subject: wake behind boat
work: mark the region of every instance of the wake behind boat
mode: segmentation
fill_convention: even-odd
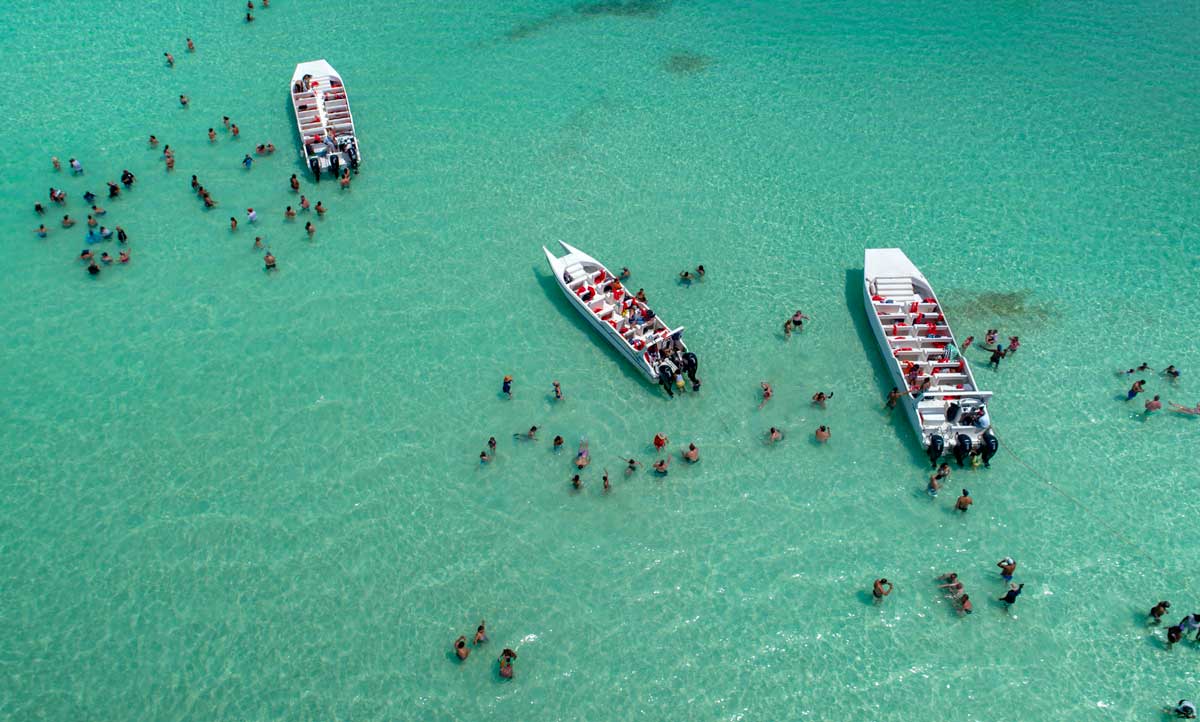
[[[864,301],[866,312],[890,374],[897,388],[907,390],[898,403],[903,407],[933,466],[945,451],[951,451],[961,467],[972,450],[980,454],[986,465],[999,447],[991,430],[986,404],[992,393],[979,390],[968,363],[961,353],[931,285],[900,249],[866,249],[864,263]]]
[[[693,383],[693,391],[699,386],[696,376],[698,361],[682,341],[683,327],[671,329],[644,303],[636,299],[607,268],[590,256],[564,242],[558,241],[568,255],[558,257],[544,246],[544,251],[560,287],[576,309],[631,363],[648,379],[662,385],[670,396],[675,395],[671,387],[685,372]]]
[[[361,160],[346,91],[340,77],[328,62],[323,59],[301,63],[296,66],[291,83],[291,98],[299,129],[305,162],[319,182],[322,172],[330,172],[336,178],[343,168],[351,168],[356,174]]]

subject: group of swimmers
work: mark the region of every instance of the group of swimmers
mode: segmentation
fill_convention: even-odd
[[[945,596],[953,602],[959,615],[963,616],[973,614],[973,605],[957,573],[952,572],[936,577],[939,589],[945,590]],[[1008,585],[1004,595],[997,600],[1003,603],[1006,613],[1023,593],[1024,583],[1017,584],[1013,581],[1017,564],[1011,557],[1006,557],[995,564],[1000,570],[1001,578]],[[884,577],[874,580],[872,591],[874,602],[879,605],[894,589],[894,584]]]
[[[1148,417],[1155,412],[1161,410],[1163,406],[1160,395],[1156,395],[1144,403],[1144,416]],[[1126,394],[1125,401],[1130,401],[1145,392],[1146,379],[1141,379],[1134,382]],[[1194,407],[1185,406],[1171,401],[1169,405],[1171,410],[1186,415],[1200,415],[1200,402]],[[1155,371],[1144,361],[1140,366],[1115,373],[1119,377],[1125,377],[1132,376],[1140,372]],[[1169,365],[1159,375],[1164,377],[1172,383],[1177,382],[1182,373],[1173,365]]]
[[[128,235],[125,229],[118,225],[111,229],[101,224],[98,219],[107,215],[107,210],[96,203],[97,195],[89,190],[84,192],[83,199],[90,207],[91,212],[87,216],[88,230],[85,239],[88,244],[110,240],[115,236],[122,246],[128,242]],[[79,255],[80,261],[87,264],[86,268],[89,275],[96,276],[100,275],[102,266],[114,263],[126,264],[131,260],[128,249],[122,248],[115,259],[107,252],[102,252],[98,259],[90,248],[84,248]],[[66,191],[51,186],[48,199],[54,204],[65,207],[68,201]],[[130,190],[136,181],[135,175],[127,169],[122,171],[120,179],[126,190]],[[85,169],[77,158],[70,158],[69,163],[73,175],[82,175]],[[107,183],[110,199],[120,198],[121,187],[111,181]],[[66,213],[61,220],[61,226],[66,229],[75,226],[77,222]],[[38,237],[44,239],[48,237],[49,231],[45,223],[41,223],[35,231]],[[34,203],[34,212],[40,216],[45,214],[47,208],[41,203]],[[55,171],[61,171],[62,165],[57,157],[51,157],[52,165]]]
[[[585,437],[580,442],[572,462],[576,472],[569,481],[573,491],[580,491],[584,488],[581,472],[590,465],[591,459],[589,442]],[[497,443],[494,436],[488,439],[486,449],[479,453],[480,465],[486,465],[495,460],[497,452]],[[666,456],[653,462],[651,466],[652,472],[660,478],[668,475],[672,455],[668,452]],[[700,449],[692,442],[680,451],[680,457],[688,464],[697,463],[700,459]],[[656,433],[651,442],[657,456],[662,454],[669,443],[669,439],[665,434]],[[621,457],[626,478],[632,475],[642,464],[634,458]],[[538,426],[534,425],[524,432],[513,433],[513,437],[518,440],[537,441]],[[561,435],[556,435],[552,442],[552,451],[559,454],[566,443]],[[605,467],[602,478],[604,493],[611,492],[612,486],[608,471]],[[511,376],[506,376],[506,384],[511,384]]]
[[[454,652],[459,662],[463,662],[467,660],[473,648],[477,647],[489,641],[486,632],[485,621],[481,621],[469,646],[465,634],[456,639],[453,645]],[[512,679],[515,672],[512,662],[517,659],[517,653],[510,648],[505,648],[498,659],[500,677],[507,679]]]

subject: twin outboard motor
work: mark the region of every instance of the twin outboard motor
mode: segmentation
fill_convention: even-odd
[[[672,389],[674,372],[670,365],[664,363],[657,367],[659,384],[665,389],[669,396],[673,398],[674,394]]]
[[[964,466],[964,461],[972,450],[972,441],[969,435],[959,433],[956,437],[956,445],[954,451],[954,456],[960,468]]]
[[[330,159],[331,165],[331,171],[335,178],[340,175],[340,156],[337,154],[333,154]]]
[[[312,157],[309,162],[310,168],[314,175],[316,182],[320,181],[321,172],[320,163],[320,159],[316,157]]]
[[[929,444],[927,448],[927,455],[931,462],[931,468],[936,468],[938,461],[944,450],[945,442],[941,435],[935,434],[931,436]]]
[[[992,432],[988,430],[983,435],[981,439],[983,443],[982,458],[985,467],[990,467],[990,459],[998,452],[998,440]]]
[[[356,144],[352,142],[349,145],[347,152],[349,159],[351,168],[356,172],[359,164],[359,157]]]

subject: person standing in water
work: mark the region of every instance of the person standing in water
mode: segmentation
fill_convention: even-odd
[[[1126,400],[1127,401],[1131,400],[1144,391],[1145,379],[1137,381],[1133,384],[1127,393]]]
[[[552,385],[555,399],[559,401],[563,400],[563,396],[560,384],[557,380],[552,381]]]
[[[469,656],[470,652],[465,635],[461,635],[454,643],[454,648],[457,658],[461,661],[465,661]]]
[[[1153,625],[1157,625],[1161,624],[1162,619],[1170,608],[1171,605],[1169,601],[1160,601],[1149,611],[1149,623]]]
[[[514,675],[513,661],[517,658],[517,654],[509,648],[505,648],[502,652],[499,659],[499,672],[501,676],[506,679],[512,679]]]
[[[893,386],[887,397],[886,404],[886,408],[890,410],[894,409],[902,395],[897,387]]]
[[[997,344],[994,351],[992,351],[988,365],[997,371],[1000,361],[1005,357],[1007,353],[1001,345]]]
[[[762,392],[762,400],[758,408],[760,411],[771,398],[773,394],[773,390],[769,382],[764,381],[760,384]]]
[[[1011,582],[1014,577],[1017,564],[1011,557],[1005,557],[995,565],[1000,568],[1002,578],[1007,582]]]
[[[512,387],[513,377],[510,375],[504,375],[502,382],[502,392],[508,399],[512,399]]]
[[[965,513],[974,502],[972,498],[971,498],[967,489],[962,489],[962,495],[957,499],[955,508],[961,512]]]
[[[603,484],[603,492],[607,493],[611,491],[611,486],[608,473],[605,467],[602,478]]]
[[[998,600],[1005,604],[1005,611],[1008,611],[1009,609],[1015,602],[1022,592],[1024,584],[1011,584],[1007,592]]]
[[[874,581],[873,586],[873,597],[876,604],[881,603],[885,597],[891,593],[894,587],[892,583],[885,578],[879,578]]]
[[[1155,395],[1152,400],[1147,401],[1145,404],[1145,410],[1144,415],[1147,417],[1153,413],[1162,409],[1162,403],[1159,395]]]
[[[823,443],[827,442],[831,437],[831,432],[828,426],[822,424],[815,433],[815,437],[818,442]]]
[[[930,496],[936,497],[938,492],[942,485],[942,482],[949,478],[952,470],[948,464],[943,463],[934,475],[930,475],[927,490]]]

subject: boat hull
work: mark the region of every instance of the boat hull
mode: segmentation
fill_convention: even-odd
[[[630,318],[637,313],[621,313],[622,305],[635,303],[622,288],[622,297],[614,297],[614,292],[601,291],[586,302],[580,294],[581,286],[588,286],[600,271],[604,274],[604,282],[595,282],[595,286],[609,285],[616,278],[609,269],[590,256],[563,242],[559,241],[567,256],[560,257],[543,247],[558,286],[578,313],[648,380],[662,384],[659,368],[664,366],[670,374],[668,381],[682,370],[677,361],[682,358],[687,358],[688,350],[682,339],[683,328],[671,330],[656,316],[650,321],[640,324]],[[646,310],[645,305],[637,302],[634,309]],[[604,311],[599,315],[592,309],[596,305]]]
[[[318,181],[324,172],[336,176],[344,169],[350,169],[357,173],[362,161],[349,104],[348,93],[338,73],[324,59],[302,63],[296,66],[290,85],[290,96],[300,136],[303,161]]]
[[[992,393],[979,390],[969,363],[962,355],[941,305],[928,281],[899,249],[867,249],[864,259],[863,303],[865,312],[889,375],[897,388],[906,391],[898,401],[921,444],[934,460],[937,449],[955,453],[963,440],[962,454],[971,449],[995,448],[995,438],[990,436],[990,418],[986,405]]]

